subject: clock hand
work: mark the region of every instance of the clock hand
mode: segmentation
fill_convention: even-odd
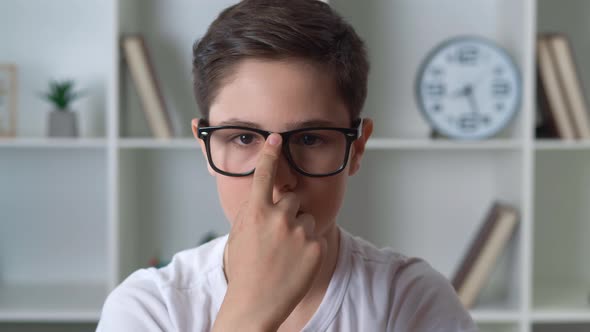
[[[466,86],[459,89],[453,93],[452,94],[453,97],[462,97],[467,96],[467,86]]]
[[[478,105],[477,105],[475,97],[474,98],[473,84],[467,84],[465,88],[465,95],[468,99],[468,101],[470,105],[472,110],[475,114],[479,114],[479,112]]]

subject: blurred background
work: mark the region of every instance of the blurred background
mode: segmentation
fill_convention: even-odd
[[[229,230],[197,141],[192,136],[190,120],[199,114],[192,92],[191,67],[192,46],[222,9],[237,1],[223,0],[0,0],[0,253],[0,331],[94,331],[106,295],[132,272],[143,267],[165,265],[176,252],[195,246]],[[571,42],[581,82],[590,82],[590,2],[582,0],[448,0],[332,0],[328,3],[348,20],[367,43],[372,67],[364,115],[375,119],[375,128],[361,172],[352,178],[339,220],[343,228],[380,246],[390,246],[406,255],[422,257],[452,280],[495,201],[501,201],[518,211],[518,224],[498,252],[474,304],[468,308],[482,331],[590,331],[590,154],[590,139],[540,135],[537,96],[536,40],[541,32],[563,33]],[[467,141],[433,135],[433,126],[422,114],[416,86],[420,69],[437,47],[451,38],[470,35],[485,38],[512,57],[520,76],[520,101],[513,117],[492,137]]]

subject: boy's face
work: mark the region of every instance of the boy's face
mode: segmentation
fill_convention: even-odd
[[[209,125],[213,126],[234,124],[244,126],[244,122],[255,124],[261,129],[274,132],[280,132],[313,126],[350,127],[350,117],[345,105],[339,97],[330,76],[313,66],[297,61],[245,60],[239,64],[234,72],[221,88],[210,108]],[[334,227],[336,217],[342,203],[348,177],[358,171],[365,144],[372,131],[372,122],[368,119],[364,121],[363,135],[353,143],[347,166],[341,173],[326,177],[308,177],[299,173],[291,167],[283,154],[278,163],[273,192],[273,202],[279,201],[285,192],[295,192],[301,201],[301,211],[313,215],[316,222],[316,232],[324,235]],[[221,204],[227,218],[232,225],[241,206],[249,199],[252,183],[252,176],[240,177],[231,177],[218,174],[209,165],[209,171],[216,179]],[[192,121],[193,132],[197,138],[198,119]],[[205,149],[203,141],[199,139],[204,155]]]

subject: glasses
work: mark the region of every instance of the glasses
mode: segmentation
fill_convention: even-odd
[[[305,128],[279,133],[282,137],[282,151],[291,167],[301,174],[311,177],[322,177],[334,175],[342,171],[346,167],[352,142],[361,137],[362,129],[362,118],[353,122],[353,127],[349,128],[319,127]],[[241,177],[253,174],[266,140],[272,132],[253,128],[238,126],[209,126],[205,120],[199,120],[198,137],[204,141],[210,166],[218,173],[228,176]]]

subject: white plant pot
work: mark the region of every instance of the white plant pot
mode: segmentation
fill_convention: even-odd
[[[77,121],[76,114],[68,110],[58,111],[59,110],[54,110],[49,113],[48,122],[49,120],[48,132],[48,136],[53,137],[74,137],[78,136]]]

